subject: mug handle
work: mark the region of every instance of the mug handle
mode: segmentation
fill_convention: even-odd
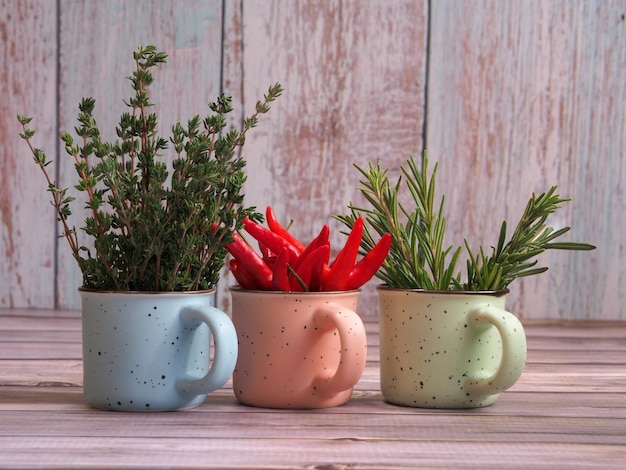
[[[214,307],[201,304],[194,304],[184,307],[181,311],[181,320],[187,327],[196,328],[203,322],[209,327],[214,343],[214,353],[209,370],[205,376],[199,379],[187,380],[182,380],[177,383],[178,390],[182,392],[199,395],[209,393],[221,387],[228,381],[234,370],[238,353],[238,344],[236,332],[233,323],[225,313]]]
[[[475,380],[470,379],[466,385],[467,390],[475,393],[496,394],[513,386],[521,375],[525,365],[527,353],[527,345],[525,332],[521,323],[512,313],[494,306],[483,306],[469,313],[469,320],[478,328],[491,324],[497,329],[501,338],[502,352],[500,363],[496,371],[491,377]]]
[[[337,329],[340,339],[341,355],[337,369],[332,377],[318,377],[313,380],[313,384],[321,393],[338,393],[352,388],[360,379],[365,368],[367,356],[367,342],[365,328],[361,319],[355,311],[334,303],[330,303],[314,311],[313,317],[315,321],[328,330]]]

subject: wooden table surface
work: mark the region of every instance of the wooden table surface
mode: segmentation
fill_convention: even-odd
[[[125,413],[96,411],[85,404],[82,395],[80,319],[78,311],[0,310],[0,468],[170,468],[174,467],[199,468],[393,468],[598,468],[626,468],[626,323],[525,323],[529,345],[528,362],[521,379],[492,406],[474,410],[429,410],[400,407],[384,403],[379,388],[377,322],[367,322],[369,350],[367,368],[348,405],[330,409],[307,411],[272,410],[242,406],[234,398],[231,382],[209,396],[203,405],[190,411],[163,413]]]

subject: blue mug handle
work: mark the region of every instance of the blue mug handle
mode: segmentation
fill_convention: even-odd
[[[182,380],[177,383],[178,390],[184,393],[200,395],[209,393],[223,386],[230,378],[235,368],[238,352],[238,342],[235,328],[229,317],[223,312],[215,307],[202,304],[191,304],[181,309],[181,320],[188,328],[195,328],[204,323],[209,327],[214,343],[214,355],[209,370],[205,376],[199,379],[187,380]]]

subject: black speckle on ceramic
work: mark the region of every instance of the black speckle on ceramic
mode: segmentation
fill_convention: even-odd
[[[380,349],[381,389],[387,402],[408,406],[432,408],[470,408],[489,405],[497,399],[499,393],[512,386],[522,373],[526,356],[526,339],[521,324],[513,315],[504,311],[504,298],[485,295],[450,295],[421,292],[379,289],[380,313]]]
[[[311,294],[254,293],[232,290],[232,318],[238,333],[239,347],[239,357],[233,376],[234,391],[239,401],[249,405],[276,408],[320,408],[344,404],[350,397],[354,386],[362,374],[366,358],[366,337],[362,322],[355,312],[358,292]]]
[[[210,334],[208,325],[199,321],[189,327],[181,319],[181,310],[190,300],[180,296],[129,294],[122,296],[116,294],[81,291],[83,306],[83,364],[84,390],[87,401],[95,408],[124,411],[157,411],[187,408],[197,406],[205,400],[207,392],[201,393],[194,387],[181,387],[181,383],[197,381],[208,375],[210,354]],[[232,347],[236,350],[233,325]],[[203,300],[210,306],[210,296]]]

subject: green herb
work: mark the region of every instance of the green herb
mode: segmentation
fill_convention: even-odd
[[[406,166],[401,166],[402,175],[393,187],[389,180],[388,171],[377,164],[370,163],[367,169],[354,165],[364,178],[360,182],[358,189],[370,206],[366,208],[349,204],[350,214],[334,216],[351,229],[359,215],[364,215],[366,224],[360,248],[368,252],[374,245],[373,231],[380,236],[387,232],[392,233],[393,241],[389,254],[376,276],[392,288],[443,290],[503,290],[516,278],[538,274],[546,271],[548,267],[535,267],[537,263],[536,257],[547,249],[592,250],[595,246],[585,243],[563,242],[553,241],[570,230],[570,226],[556,230],[545,225],[549,215],[560,209],[560,204],[570,200],[556,195],[556,185],[538,196],[533,194],[509,241],[506,241],[507,221],[502,222],[497,246],[487,255],[482,246],[474,254],[466,239],[464,244],[468,255],[466,279],[462,280],[461,273],[455,270],[462,248],[444,245],[446,220],[443,215],[445,196],[435,206],[435,187],[437,164],[428,178],[428,160],[425,154],[420,168],[411,156]],[[408,208],[399,202],[401,190],[409,190],[414,206]]]
[[[44,174],[62,230],[83,275],[83,287],[101,290],[180,291],[210,289],[216,284],[227,253],[225,245],[232,240],[231,231],[242,228],[244,217],[263,220],[255,208],[242,206],[245,160],[234,150],[244,145],[246,132],[257,125],[259,115],[269,112],[269,104],[283,92],[280,84],[272,85],[262,101],[257,102],[255,113],[244,120],[243,129],[226,131],[226,115],[232,111],[231,98],[222,94],[209,105],[211,113],[203,119],[195,115],[185,125],[176,123],[168,140],[157,135],[157,114],[151,111],[149,88],[153,81],[151,69],[166,62],[167,55],[153,46],[141,47],[133,54],[136,68],[129,78],[135,94],[125,103],[131,110],[122,114],[116,131],[119,141],[104,142],[94,117],[95,99],[85,98],[80,102],[77,128],[78,144],[68,132],[61,135],[67,154],[73,158],[78,178],[75,188],[86,194],[86,216],[82,230],[93,239],[93,247],[80,246],[76,229],[69,221],[76,200],[55,183],[47,169],[50,162],[44,152],[31,144],[35,131],[29,128],[30,117],[17,115],[23,129],[20,135],[28,144],[35,161]],[[171,173],[160,159],[171,144],[175,153]]]

